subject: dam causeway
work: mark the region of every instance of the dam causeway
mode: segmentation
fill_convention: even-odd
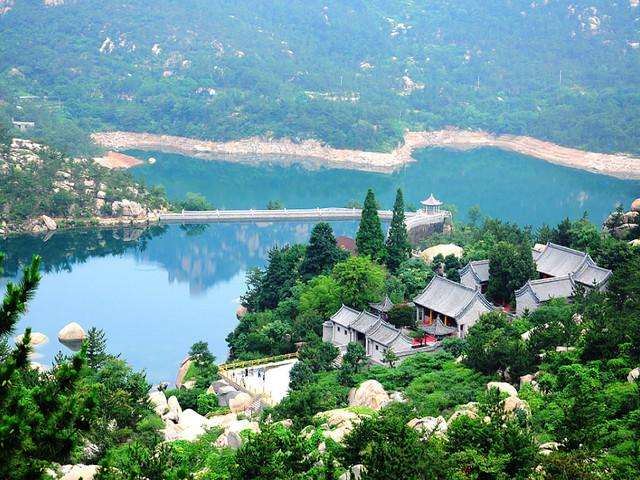
[[[283,221],[349,221],[361,219],[362,210],[355,208],[316,208],[314,209],[241,210],[183,211],[179,213],[164,213],[159,215],[159,220],[163,223],[177,223],[181,224],[229,222],[260,222]],[[442,224],[452,217],[449,211],[442,210],[434,213],[422,211],[405,213],[406,224],[408,230],[421,226]],[[378,214],[381,220],[392,220],[392,210],[379,210]]]

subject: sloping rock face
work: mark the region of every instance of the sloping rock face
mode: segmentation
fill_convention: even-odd
[[[378,381],[374,380],[367,380],[358,387],[351,390],[349,394],[349,406],[354,406],[369,407],[376,411],[379,410],[391,401],[389,395]]]

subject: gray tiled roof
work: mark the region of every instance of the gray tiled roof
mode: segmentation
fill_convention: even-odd
[[[584,264],[573,277],[575,281],[591,287],[598,287],[608,280],[612,274],[611,270],[606,269],[599,267],[588,257],[586,262]]]
[[[461,276],[468,271],[472,273],[473,277],[475,278],[478,283],[484,283],[489,281],[489,260],[470,261],[466,266],[462,268],[459,272]]]
[[[488,301],[475,289],[469,288],[440,276],[435,276],[420,295],[413,300],[415,304],[432,310],[451,318],[457,318],[476,298],[480,298],[486,305],[490,305]]]
[[[531,291],[538,302],[542,303],[554,298],[569,298],[574,295],[576,286],[571,275],[528,281],[522,288],[515,292],[516,297],[522,296],[527,290]]]
[[[577,272],[589,256],[585,253],[556,244],[549,243],[543,252],[537,257],[536,262],[537,271],[544,274],[555,277],[565,276]]]
[[[421,327],[425,332],[431,335],[438,336],[445,336],[457,332],[457,328],[444,325],[444,324],[439,316],[432,325],[427,325]]]
[[[357,318],[351,325],[351,329],[361,333],[365,333],[380,321],[380,317],[372,314],[368,312],[362,312]]]
[[[389,312],[394,306],[393,302],[392,302],[388,296],[385,296],[385,297],[382,302],[376,303],[371,303],[369,304],[371,308],[377,311],[385,313]]]
[[[361,312],[358,311],[344,305],[341,306],[341,307],[331,318],[332,321],[344,327],[348,327],[357,319]]]
[[[574,280],[588,286],[600,286],[612,275],[611,271],[597,266],[588,254],[566,247],[552,243],[548,243],[544,251],[538,255],[535,261],[538,272],[555,277],[561,277],[572,274]]]
[[[402,333],[390,324],[382,321],[380,323],[370,330],[367,334],[367,338],[383,345],[383,346],[387,346],[391,344]]]

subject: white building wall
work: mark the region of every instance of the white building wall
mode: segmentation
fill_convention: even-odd
[[[459,328],[459,336],[464,337],[472,326],[476,324],[481,315],[487,313],[491,311],[483,302],[476,298],[473,303],[463,315],[457,319],[457,321]]]
[[[382,345],[374,341],[370,341],[370,358],[381,363],[385,362],[384,361],[383,357],[386,348]]]

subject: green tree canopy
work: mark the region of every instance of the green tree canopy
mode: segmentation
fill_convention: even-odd
[[[306,249],[304,258],[300,267],[300,275],[305,280],[324,273],[329,273],[335,264],[344,257],[343,251],[337,246],[332,227],[327,222],[320,222],[313,227],[309,242]]]
[[[333,277],[336,281],[340,289],[341,299],[342,303],[356,309],[363,310],[367,308],[370,302],[377,302],[383,297],[385,290],[385,272],[384,268],[376,264],[369,257],[355,256],[347,259],[346,261],[336,264],[333,271]]]
[[[369,189],[367,192],[362,212],[361,219],[358,231],[356,235],[356,243],[358,250],[358,254],[364,256],[369,256],[376,261],[384,258],[384,236],[380,220],[378,214],[378,208],[373,190]]]
[[[411,246],[409,240],[405,222],[405,210],[402,190],[398,188],[393,209],[393,215],[386,244],[386,264],[390,272],[395,273],[401,264],[406,260],[410,258],[411,250]]]

